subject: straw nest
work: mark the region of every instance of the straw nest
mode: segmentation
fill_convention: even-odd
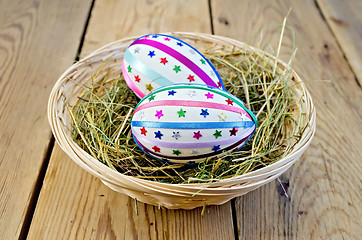
[[[192,167],[161,162],[148,156],[139,149],[133,140],[130,128],[130,117],[134,108],[139,101],[122,78],[121,65],[124,51],[135,38],[128,38],[114,42],[94,52],[69,68],[58,80],[50,96],[48,108],[48,115],[54,135],[61,148],[79,165],[100,179],[109,187],[144,202],[169,208],[183,208],[188,209],[209,204],[221,204],[234,197],[242,195],[273,180],[283,173],[298,159],[308,146],[315,132],[315,110],[310,96],[299,76],[291,68],[292,61],[287,64],[265,52],[229,38],[205,34],[183,33],[168,33],[193,45],[211,61],[220,74],[228,91],[244,101],[258,118],[259,124],[251,141],[238,152],[227,153],[221,158],[211,158]]]

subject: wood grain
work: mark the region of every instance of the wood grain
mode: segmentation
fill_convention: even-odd
[[[362,30],[361,26],[362,22],[362,1],[358,0],[341,1],[339,0],[318,0],[317,2],[323,14],[333,33],[344,53],[351,67],[356,75],[360,85],[362,85],[362,68],[361,64],[362,60]]]
[[[122,194],[117,193],[107,187],[100,181],[81,169],[66,156],[56,144],[41,193],[37,210],[29,232],[28,239],[214,239],[233,239],[230,204],[207,207],[205,213],[201,215],[201,207],[193,211],[160,209],[156,207],[138,202]]]
[[[33,194],[39,173],[43,164],[51,136],[50,130],[46,115],[47,100],[51,89],[57,77],[74,59],[80,40],[90,4],[90,0],[72,1],[65,2],[60,0],[48,1],[34,1],[6,0],[0,2],[0,233],[1,239],[17,239],[21,232]]]
[[[196,3],[190,0],[182,1],[178,0],[169,2],[162,0],[148,0],[126,1],[128,0],[116,1],[113,0],[108,3],[101,1],[96,1],[92,16],[99,16],[98,18],[92,17],[90,21],[91,31],[87,31],[85,41],[86,48],[82,50],[82,55],[85,56],[94,50],[112,41],[127,37],[143,35],[150,33],[155,33],[175,31],[202,32],[211,33],[209,10],[208,4],[206,0],[202,0]],[[98,24],[94,21],[101,21],[103,24]]]
[[[248,41],[258,29],[271,24],[281,24],[291,6],[292,10],[287,22],[295,30],[298,50],[294,65],[295,69],[306,81],[307,86],[311,93],[317,110],[317,132],[314,140],[301,159],[282,177],[289,198],[280,195],[281,189],[277,181],[267,185],[236,200],[236,211],[239,239],[359,239],[362,234],[362,189],[361,184],[362,160],[362,115],[362,92],[337,43],[313,1],[289,1],[285,0],[263,1],[244,1],[238,4],[231,0],[212,0],[212,11],[215,34],[227,35],[243,41]],[[274,45],[273,38],[279,40],[280,29],[267,29],[263,33],[263,38]],[[290,33],[285,36],[285,42],[290,48],[291,37]],[[282,51],[282,58],[286,58],[287,51]],[[318,81],[325,79],[330,81]]]
[[[76,165],[56,146],[53,152],[29,233],[29,239],[170,239],[234,239],[234,233],[231,208],[230,203],[219,206],[206,207],[204,215],[201,215],[201,208],[190,211],[184,210],[171,210],[163,209],[137,202],[124,195],[110,190],[99,181]],[[119,38],[151,32],[174,31],[187,31],[210,32],[210,19],[207,1],[137,1],[115,1],[96,1],[86,36],[83,54],[92,51],[101,46]]]

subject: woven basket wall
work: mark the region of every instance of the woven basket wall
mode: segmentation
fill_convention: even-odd
[[[80,85],[90,86],[89,80],[98,68],[104,67],[104,74],[100,73],[95,82],[101,80],[110,69],[109,79],[111,79],[120,74],[123,54],[126,49],[137,37],[120,40],[107,45],[95,51],[66,70],[56,83],[50,95],[48,107],[48,116],[52,130],[57,142],[64,151],[80,166],[98,178],[106,185],[115,191],[120,192],[145,203],[162,206],[172,209],[190,209],[205,205],[222,204],[235,197],[242,195],[274,180],[289,168],[299,158],[309,145],[315,132],[316,122],[315,109],[310,95],[300,78],[296,73],[292,71],[295,91],[295,98],[299,100],[303,113],[303,119],[299,119],[302,125],[306,125],[306,129],[298,142],[289,154],[274,164],[234,178],[222,180],[213,183],[185,184],[165,184],[124,175],[107,167],[82,149],[72,139],[72,123],[67,106],[76,102],[78,96],[80,96],[83,89]],[[252,48],[235,40],[218,36],[196,33],[167,33],[188,42],[199,50],[212,46],[217,51],[234,48],[247,49],[257,52],[275,61],[274,57],[257,49]],[[279,60],[277,66],[283,70],[289,67]]]

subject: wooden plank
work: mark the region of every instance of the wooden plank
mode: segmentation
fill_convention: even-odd
[[[91,23],[92,30],[86,32],[85,45],[85,49],[82,50],[82,55],[84,56],[107,43],[116,40],[127,37],[142,35],[149,33],[156,33],[174,31],[203,32],[211,33],[210,23],[210,19],[207,1],[203,0],[199,3],[195,3],[191,0],[183,1],[178,0],[169,2],[163,0],[151,1],[143,0],[131,1],[123,0],[121,1],[111,1],[109,4],[102,1],[96,1],[96,5],[92,14]],[[103,24],[96,24],[95,21],[99,21]]]
[[[58,76],[72,61],[76,55],[90,4],[90,0],[72,1],[65,2],[61,0],[47,1],[36,1],[6,0],[0,2],[0,235],[2,239],[17,239],[21,233],[32,198],[39,173],[46,155],[51,135],[46,113],[47,100],[51,89]]]
[[[29,239],[119,239],[224,239],[234,239],[234,234],[231,207],[230,203],[219,206],[207,207],[203,216],[201,214],[202,209],[189,210],[173,210],[161,209],[138,202],[136,207],[135,201],[122,194],[110,190],[97,179],[77,166],[56,146],[53,152],[30,230],[28,235]],[[197,2],[180,0],[170,2],[165,0],[159,1],[114,1],[96,1],[86,36],[84,52],[88,52],[111,41],[128,36],[144,34],[150,32],[173,31],[211,31],[207,0]],[[104,31],[104,26],[108,27]]]
[[[215,34],[231,36],[242,41],[248,41],[261,27],[273,24],[281,24],[291,6],[293,10],[288,18],[287,24],[291,25],[296,33],[298,51],[294,63],[295,69],[306,81],[307,86],[311,93],[317,110],[317,130],[316,135],[310,147],[296,164],[282,176],[289,198],[279,194],[278,191],[282,192],[277,180],[236,200],[236,213],[238,225],[239,239],[278,239],[282,238],[301,239],[359,239],[362,234],[362,188],[361,184],[362,161],[362,130],[361,126],[362,116],[361,108],[362,104],[361,88],[356,82],[352,73],[326,23],[322,18],[313,1],[254,1],[250,0],[237,3],[231,0],[212,0],[212,6],[213,21]],[[275,46],[279,39],[280,30],[273,29],[264,29],[263,38]],[[285,43],[291,44],[291,34],[286,34]],[[318,81],[329,78],[330,82]],[[284,50],[282,58],[286,58]]]
[[[351,67],[356,75],[358,81],[361,86],[362,84],[362,40],[361,42],[362,34],[362,30],[361,26],[362,22],[362,1],[358,0],[341,1],[339,0],[318,0],[317,2],[322,12],[334,35],[342,49]]]
[[[87,172],[82,170],[67,157],[56,144],[42,190],[32,224],[29,232],[28,239],[210,239],[210,236],[214,236],[218,239],[233,239],[232,221],[230,204],[208,207],[202,217],[200,208],[193,210],[168,210],[137,202],[123,194],[117,193],[107,187],[100,181]]]

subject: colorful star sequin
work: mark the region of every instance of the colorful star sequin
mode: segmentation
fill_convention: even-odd
[[[161,150],[158,146],[153,146],[152,149],[156,152],[160,153],[160,149]]]
[[[145,118],[145,114],[144,111],[140,111],[139,113],[139,117],[142,121],[143,118]]]
[[[189,95],[191,97],[197,96],[196,95],[196,91],[195,90],[191,90],[186,94]]]
[[[164,58],[160,58],[161,61],[159,62],[165,65],[168,61],[165,56]]]
[[[155,118],[156,117],[159,119],[163,116],[165,115],[163,114],[162,110],[156,110]]]
[[[226,100],[224,101],[226,101],[228,105],[233,105],[233,101],[229,98]]]
[[[158,130],[157,132],[154,132],[155,136],[155,138],[159,138],[161,141],[161,137],[164,135],[161,133],[162,132]]]
[[[203,136],[200,132],[199,130],[198,132],[194,132],[193,138],[196,138],[198,140]]]
[[[231,136],[236,136],[236,134],[238,131],[238,129],[234,127],[230,130],[229,129],[230,135]]]
[[[176,73],[180,72],[181,70],[180,66],[175,65],[173,69]]]
[[[208,114],[209,116],[208,109],[201,109],[201,111],[200,115],[204,116],[205,119]]]
[[[192,82],[195,81],[194,76],[190,74],[189,75],[187,79],[190,81],[188,82]]]
[[[177,149],[178,150],[173,150],[173,154],[177,156],[179,156],[181,153],[181,151]]]
[[[186,110],[185,112],[182,108],[178,111],[177,112],[180,118],[181,117],[185,117]]]
[[[142,135],[143,134],[145,136],[146,136],[147,130],[146,131],[145,127],[142,127],[140,130]]]
[[[134,49],[134,54],[135,54],[139,53],[141,49],[139,48],[141,47],[138,47]]]
[[[153,87],[151,84],[146,84],[146,89],[151,92],[154,88]]]
[[[152,57],[151,58],[155,56],[155,54],[156,56],[155,51],[149,51],[148,56]]]
[[[250,120],[249,119],[246,115],[245,113],[241,113],[240,118],[244,121]]]
[[[181,136],[179,131],[177,131],[175,132],[174,130],[173,133],[172,137],[176,139],[177,141]]]
[[[222,136],[221,132],[222,134],[222,131],[215,130],[215,133],[213,135],[215,136],[216,140],[217,138]]]
[[[140,82],[141,79],[140,79],[139,75],[135,75],[134,78],[135,76],[135,81],[138,82]]]
[[[177,92],[174,90],[170,90],[172,91],[168,91],[168,96],[175,96],[173,95]]]
[[[220,145],[216,145],[214,146],[213,146],[212,150],[216,152],[216,151],[220,150]]]
[[[155,99],[155,95],[150,95],[149,99],[148,97],[149,102],[150,102]]]
[[[208,98],[206,99],[213,99],[214,94],[212,94],[209,92],[206,94],[204,95]]]
[[[192,149],[191,152],[191,154],[198,154],[201,152],[197,149]]]
[[[226,121],[227,116],[223,113],[222,113],[218,115],[220,121]]]
[[[129,65],[127,69],[129,73],[132,71],[132,67]]]

